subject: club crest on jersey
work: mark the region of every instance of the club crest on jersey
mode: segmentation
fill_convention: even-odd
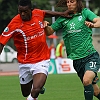
[[[43,26],[43,23],[40,21],[39,20],[39,24],[41,28],[45,28]]]
[[[9,28],[7,26],[4,30],[4,32],[8,32],[9,30]]]
[[[82,16],[79,16],[78,19],[80,22],[82,20]]]

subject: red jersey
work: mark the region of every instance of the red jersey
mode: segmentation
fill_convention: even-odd
[[[50,58],[50,54],[47,43],[46,42],[46,36],[43,25],[43,21],[45,13],[43,10],[35,9],[32,12],[32,17],[30,21],[23,22],[19,14],[14,17],[8,25],[3,32],[0,37],[0,43],[4,44],[5,45],[11,37],[12,39],[13,37],[14,43],[15,45],[18,53],[17,56],[19,63],[36,63],[40,61],[49,59]]]

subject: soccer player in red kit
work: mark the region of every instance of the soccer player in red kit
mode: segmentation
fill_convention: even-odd
[[[53,12],[48,10],[44,10],[36,9],[32,10],[31,0],[20,0],[19,3],[18,8],[18,12],[19,14],[15,16],[7,26],[2,33],[0,37],[0,53],[1,53],[4,46],[12,37],[14,41],[14,45],[16,46],[17,52],[18,52],[17,57],[19,64],[19,76],[21,88],[22,93],[24,97],[27,97],[30,93],[32,98],[31,100],[36,100],[36,99],[41,91],[41,90],[45,84],[47,77],[48,73],[48,69],[50,60],[50,54],[46,41],[46,35],[44,29],[43,23],[44,17],[50,16],[50,17],[54,16],[58,16],[62,15],[63,16],[67,16],[67,13],[61,12]]]

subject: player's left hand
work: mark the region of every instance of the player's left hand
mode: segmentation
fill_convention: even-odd
[[[44,21],[43,24],[45,29],[49,24],[49,22],[48,21]]]

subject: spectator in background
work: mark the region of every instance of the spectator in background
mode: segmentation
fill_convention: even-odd
[[[55,59],[56,57],[56,49],[54,43],[52,42],[49,48],[50,52],[50,59]]]
[[[57,61],[61,66],[63,55],[64,57],[64,41],[61,39],[56,48],[56,57]]]
[[[67,47],[63,46],[64,51],[63,56],[63,58],[67,58],[67,55],[66,48]]]

